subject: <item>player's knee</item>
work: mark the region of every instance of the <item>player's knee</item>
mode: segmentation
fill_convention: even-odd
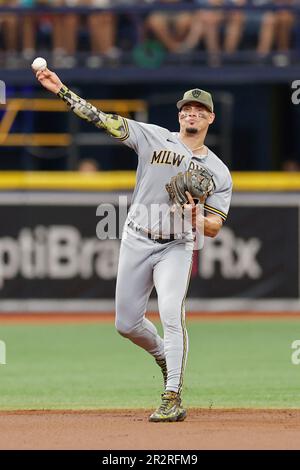
[[[170,308],[170,304],[167,303],[164,307],[164,305],[160,306],[160,313],[164,330],[164,332],[168,332],[168,331],[172,333],[180,332],[182,330],[181,321],[181,313],[180,311],[176,311],[176,308]]]
[[[115,323],[115,327],[117,331],[120,335],[125,336],[127,334],[128,330],[128,325],[127,325],[121,321],[117,319],[116,319]]]
[[[161,298],[159,300],[159,311],[162,318],[165,319],[173,317],[180,309],[182,301],[181,301],[180,297],[177,293],[173,292],[175,293],[169,293],[165,295]]]
[[[172,335],[181,335],[182,333],[182,325],[180,319],[167,319],[167,320],[163,322],[163,327],[165,336],[169,334]]]
[[[128,307],[129,303],[130,302],[125,302],[118,297],[117,296],[116,307],[116,312],[115,327],[119,334],[126,337],[132,328],[132,325],[130,321],[131,316],[131,312]]]
[[[117,318],[115,322],[115,326],[118,333],[122,336],[128,338],[131,336],[131,333],[133,329],[132,325],[129,324]]]

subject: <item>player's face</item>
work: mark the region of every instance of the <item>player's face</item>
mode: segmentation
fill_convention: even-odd
[[[181,131],[190,134],[196,134],[203,130],[207,130],[208,126],[213,122],[214,118],[214,114],[209,111],[205,106],[195,102],[191,102],[184,105],[181,109],[179,113],[179,120]]]

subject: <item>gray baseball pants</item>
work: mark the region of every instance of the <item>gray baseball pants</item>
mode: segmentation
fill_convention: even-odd
[[[116,291],[116,328],[119,333],[147,351],[157,359],[165,358],[167,363],[168,375],[166,390],[170,391],[181,392],[188,350],[188,337],[185,322],[185,299],[189,283],[192,263],[193,247],[193,241],[176,240],[165,244],[161,244],[148,238],[145,234],[136,231],[125,225],[120,252]],[[154,324],[145,318],[148,300],[154,285],[157,292],[159,312],[164,332],[164,338],[160,337]]]

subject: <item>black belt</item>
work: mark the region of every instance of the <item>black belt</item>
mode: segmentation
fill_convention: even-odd
[[[177,239],[179,239],[173,235],[169,236],[171,237],[167,239],[165,238],[153,236],[150,232],[149,234],[148,232],[147,237],[150,239],[158,243],[163,244],[168,243]]]

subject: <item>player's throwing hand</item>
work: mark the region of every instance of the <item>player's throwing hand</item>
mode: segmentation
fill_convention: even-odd
[[[63,85],[61,81],[57,75],[53,72],[47,68],[44,70],[40,70],[36,72],[36,77],[43,86],[48,90],[56,94],[58,93],[62,86]]]

